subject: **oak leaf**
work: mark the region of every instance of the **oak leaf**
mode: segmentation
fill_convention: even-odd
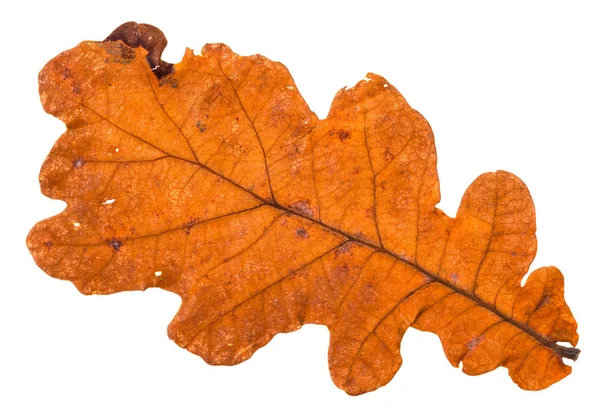
[[[47,157],[39,178],[44,195],[67,202],[67,210],[34,226],[26,242],[37,264],[51,276],[70,281],[84,294],[101,294],[158,287],[181,295],[182,306],[167,330],[171,339],[211,364],[232,365],[246,360],[277,333],[294,331],[307,323],[327,325],[332,335],[328,358],[334,383],[352,395],[374,390],[387,383],[401,366],[400,340],[409,326],[438,334],[449,362],[472,376],[505,366],[513,380],[524,389],[543,389],[571,373],[561,358],[575,359],[580,350],[556,344],[562,340],[577,345],[576,323],[563,297],[563,276],[555,267],[539,268],[520,284],[536,252],[534,204],[526,187],[515,175],[501,171],[480,175],[467,190],[454,220],[435,207],[440,199],[433,134],[428,124],[385,79],[373,73],[352,88],[338,91],[327,118],[320,121],[305,103],[286,67],[259,55],[241,57],[222,44],[207,44],[199,57],[187,50],[181,63],[172,65],[159,59],[167,40],[155,27],[130,23],[121,26],[105,42],[84,42],[52,59],[39,74],[40,94],[45,111],[65,121],[67,128]]]

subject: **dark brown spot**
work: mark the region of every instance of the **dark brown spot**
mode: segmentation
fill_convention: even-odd
[[[109,56],[108,62],[119,63],[125,65],[129,65],[136,58],[135,50],[124,44],[120,43],[115,43],[111,44],[108,44],[105,49]]]
[[[176,89],[179,87],[179,83],[178,80],[170,76],[166,77],[165,77],[160,80],[159,85],[162,86],[166,84],[170,86],[171,88]]]
[[[196,126],[198,129],[200,133],[204,133],[207,129],[207,126],[200,121],[199,120],[196,124]]]
[[[74,83],[72,87],[72,92],[75,94],[80,94],[81,92],[81,87],[79,83]]]
[[[107,241],[108,245],[116,251],[119,251],[123,244],[124,243],[120,240],[116,239],[111,239]]]
[[[384,155],[385,160],[388,161],[392,160],[394,158],[394,154],[388,149],[390,148],[386,148]]]
[[[296,231],[296,235],[299,237],[303,238],[307,238],[308,236],[308,232],[303,228],[298,228]]]
[[[63,78],[63,80],[65,80],[72,77],[72,74],[69,68],[65,66],[61,72],[61,74]]]
[[[53,242],[50,240],[46,241],[44,244],[47,248],[51,248],[53,246]]]
[[[339,139],[341,142],[345,142],[345,140],[351,137],[351,133],[345,130],[339,130],[337,134]]]
[[[130,48],[123,46],[120,49],[120,55],[122,59],[128,63],[135,59],[136,55],[134,48]]]
[[[184,232],[185,230],[186,235],[189,235],[191,231],[191,230],[199,221],[199,219],[197,218],[190,218],[190,220],[183,224]]]

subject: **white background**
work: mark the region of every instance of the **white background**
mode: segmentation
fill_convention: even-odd
[[[600,14],[593,2],[485,2],[389,2],[272,2],[193,1],[189,7],[173,0],[158,3],[121,1],[71,2],[57,1],[42,2],[10,1],[2,7],[0,22],[2,56],[0,64],[1,211],[0,348],[0,417],[69,417],[374,416],[594,416],[598,416],[599,364],[598,261],[600,257],[598,146],[600,106]],[[37,177],[41,164],[65,125],[42,111],[37,92],[37,73],[50,58],[84,40],[101,40],[120,24],[131,19],[161,27],[170,42],[163,58],[170,62],[179,62],[186,46],[199,51],[205,42],[225,42],[241,55],[259,53],[287,65],[307,103],[323,118],[337,89],[354,84],[369,71],[383,75],[429,120],[436,136],[442,192],[441,208],[453,216],[466,187],[482,172],[504,169],[521,176],[530,189],[537,207],[539,248],[533,266],[558,265],[566,277],[566,297],[579,323],[581,355],[570,376],[545,391],[523,392],[512,382],[503,368],[479,377],[468,377],[448,364],[436,335],[409,330],[402,343],[404,365],[390,384],[370,394],[352,398],[332,385],[327,368],[328,329],[312,325],[292,334],[280,335],[246,362],[236,367],[212,367],[167,339],[166,328],[179,306],[179,297],[157,289],[106,296],[83,296],[69,283],[50,278],[36,267],[25,246],[25,237],[33,223],[59,212],[65,205],[40,195]]]

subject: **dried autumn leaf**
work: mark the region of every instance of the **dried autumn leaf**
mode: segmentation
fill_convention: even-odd
[[[101,294],[158,287],[180,294],[183,304],[168,329],[171,339],[210,363],[232,365],[246,360],[277,333],[295,331],[305,323],[325,324],[331,332],[330,369],[334,383],[352,395],[374,390],[388,382],[401,365],[399,343],[408,326],[438,334],[450,363],[475,376],[504,365],[520,388],[543,389],[571,373],[561,358],[576,359],[579,349],[557,345],[558,340],[577,345],[576,323],[563,297],[563,276],[555,267],[537,269],[520,285],[536,252],[534,205],[526,187],[516,176],[503,171],[483,174],[468,188],[454,220],[435,207],[440,199],[434,142],[430,126],[383,77],[372,74],[352,88],[337,92],[327,119],[319,121],[304,102],[286,68],[259,55],[242,58],[222,44],[205,45],[199,57],[187,50],[182,62],[172,66],[159,59],[167,40],[155,27],[126,23],[103,42],[85,42],[51,60],[40,73],[40,94],[45,110],[65,122],[68,129],[55,145],[41,169],[40,180],[44,195],[68,202],[64,213],[36,224],[26,241],[37,264],[51,276],[72,281],[83,294]]]

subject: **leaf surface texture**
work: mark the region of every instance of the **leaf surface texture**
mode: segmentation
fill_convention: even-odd
[[[223,44],[206,45],[198,57],[188,50],[180,63],[158,78],[148,61],[155,51],[116,39],[103,42],[85,42],[51,60],[40,73],[40,95],[45,111],[63,120],[68,128],[53,147],[39,174],[43,194],[68,202],[65,212],[36,224],[26,241],[37,264],[51,276],[70,281],[84,294],[104,294],[157,287],[179,294],[183,304],[167,330],[171,339],[211,364],[231,365],[244,361],[278,333],[294,331],[307,323],[327,325],[332,335],[328,358],[334,384],[353,395],[378,389],[392,378],[401,365],[400,342],[408,326],[438,334],[449,362],[474,376],[504,366],[520,388],[543,389],[571,373],[563,358],[577,358],[577,349],[556,344],[561,340],[577,345],[576,323],[563,298],[563,276],[554,266],[536,270],[520,285],[536,253],[535,210],[527,187],[514,175],[501,171],[481,175],[467,189],[455,219],[435,207],[440,199],[434,140],[429,123],[383,78],[373,73],[354,87],[338,91],[326,120],[319,120],[304,101],[286,67],[261,56],[240,57]]]

